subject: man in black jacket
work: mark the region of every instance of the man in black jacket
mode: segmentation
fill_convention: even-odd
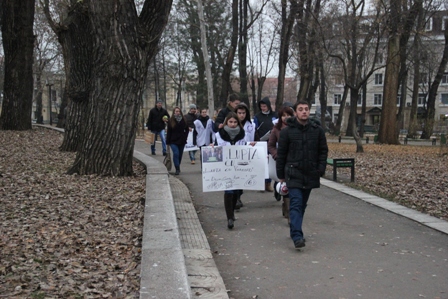
[[[302,228],[303,219],[308,200],[312,189],[320,187],[320,177],[324,175],[326,167],[326,162],[328,154],[328,148],[324,130],[316,123],[309,120],[310,108],[308,102],[304,101],[298,101],[293,108],[297,117],[292,117],[287,120],[288,126],[281,131],[278,144],[276,164],[277,175],[281,183],[285,181],[289,191],[290,203],[290,235],[294,243],[295,248],[298,249],[305,246],[305,240]]]
[[[166,146],[165,125],[169,118],[170,117],[167,111],[162,107],[162,103],[161,99],[156,101],[156,106],[150,110],[147,121],[146,126],[151,132],[155,134],[154,138],[154,142],[151,146],[151,151],[152,155],[156,155],[155,148],[155,143],[157,139],[157,135],[159,135],[162,143],[162,149],[164,157],[167,151]]]

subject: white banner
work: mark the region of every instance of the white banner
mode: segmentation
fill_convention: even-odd
[[[268,155],[268,151],[267,142],[265,141],[257,141],[255,145],[255,146],[260,147],[262,147],[266,154],[267,159],[266,160],[265,175],[265,179],[269,179],[270,177],[269,172]],[[252,142],[247,142],[247,146],[248,145]]]
[[[201,147],[202,161],[202,176],[203,192],[207,192],[242,189],[245,190],[265,190],[265,177],[267,162],[267,156],[264,148],[255,146],[245,145]]]
[[[198,146],[193,144],[193,135],[194,129],[192,129],[189,133],[188,135],[187,142],[184,148],[184,152],[186,151],[190,151],[199,150],[199,148]]]

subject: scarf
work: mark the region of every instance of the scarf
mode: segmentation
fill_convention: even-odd
[[[270,111],[269,109],[267,112],[262,111],[261,110],[262,114],[267,115],[271,112]]]
[[[182,120],[182,115],[174,115],[174,117],[178,123],[179,122]]]
[[[234,140],[234,139],[238,134],[240,131],[242,129],[238,126],[235,128],[231,128],[226,125],[224,126],[224,130],[228,133],[230,138],[232,139],[230,140]]]

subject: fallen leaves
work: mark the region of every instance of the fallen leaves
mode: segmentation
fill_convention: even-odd
[[[123,178],[92,176],[65,175],[74,158],[74,154],[59,152],[58,148],[62,141],[62,134],[45,129],[36,129],[28,132],[0,131],[0,200],[0,257],[0,296],[6,298],[139,298],[141,246],[144,207],[141,203],[145,195],[144,170],[139,164],[134,164],[135,176]]]
[[[448,221],[448,155],[440,155],[440,148],[436,146],[415,146],[367,144],[363,145],[364,153],[356,153],[356,146],[352,144],[342,144],[329,142],[329,158],[344,158],[355,157],[355,163],[356,183],[346,183],[354,187],[393,201],[405,206]],[[350,171],[348,169],[338,169],[338,172]]]

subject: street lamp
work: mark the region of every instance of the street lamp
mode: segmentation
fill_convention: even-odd
[[[49,122],[51,126],[52,124],[52,91],[51,89],[53,85],[54,85],[52,81],[48,80],[46,82],[46,86],[48,86],[48,97],[49,115]]]

